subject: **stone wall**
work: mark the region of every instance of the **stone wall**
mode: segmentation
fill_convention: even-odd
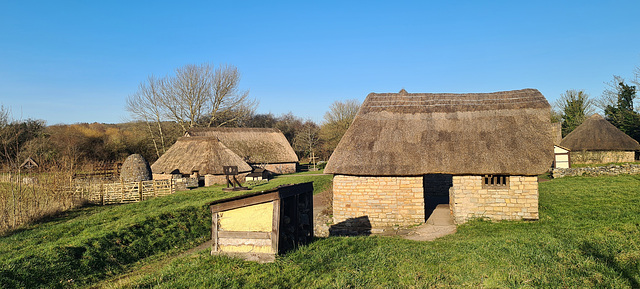
[[[571,163],[580,164],[605,163],[628,162],[633,162],[635,157],[635,151],[572,151],[570,154],[571,159]]]
[[[640,164],[624,164],[622,165],[611,165],[595,167],[569,168],[554,168],[551,173],[553,178],[559,178],[567,176],[596,176],[607,175],[609,176],[623,174],[640,174]]]
[[[397,225],[406,226],[425,222],[423,182],[423,177],[377,177],[337,175],[333,178],[333,206],[334,224],[356,219],[367,221],[372,228],[376,228]]]
[[[538,184],[536,175],[532,177],[520,176],[509,176],[508,188],[500,189],[491,189],[483,188],[482,184],[483,176],[453,176],[453,186],[450,190],[450,207],[456,223],[461,224],[473,218],[488,218],[492,220],[538,219]]]
[[[204,178],[204,185],[205,187],[214,185],[219,184],[227,185],[226,177],[225,175],[205,175]],[[240,183],[244,183],[246,178],[246,176],[250,173],[239,173],[236,177],[236,178]],[[232,176],[230,176],[230,179],[232,179]]]
[[[261,165],[260,167],[264,168],[266,170],[276,174],[288,174],[295,173],[297,168],[297,163],[280,163],[278,164],[271,164]]]

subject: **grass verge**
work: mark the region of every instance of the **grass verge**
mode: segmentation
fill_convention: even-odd
[[[540,183],[540,220],[493,222],[475,220],[458,227],[458,232],[431,242],[419,242],[390,237],[333,237],[321,239],[277,259],[273,264],[260,264],[222,257],[209,256],[206,252],[193,256],[177,258],[160,267],[130,279],[128,283],[118,285],[125,288],[328,288],[418,288],[441,287],[487,287],[492,288],[581,287],[640,288],[640,176],[627,176],[609,177],[569,177]]]
[[[173,195],[132,204],[107,206],[92,206],[66,212],[54,218],[20,228],[0,238],[0,288],[54,288],[83,287],[120,274],[131,268],[192,248],[208,239],[210,232],[210,215],[207,204],[215,200],[272,188],[284,184],[314,181],[314,191],[318,192],[329,186],[332,176],[283,176],[244,192],[222,192],[222,186],[179,192]]]

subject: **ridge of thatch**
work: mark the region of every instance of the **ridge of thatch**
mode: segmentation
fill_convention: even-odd
[[[594,114],[577,127],[563,139],[560,145],[568,148],[574,151],[629,151],[640,150],[640,144],[635,140],[617,128],[615,126],[598,114]]]
[[[275,163],[285,163],[298,162],[298,158],[291,146],[282,132],[275,128],[196,128],[190,130],[186,135],[205,137],[212,137],[217,139],[239,156],[247,162],[252,164]]]
[[[413,176],[431,174],[477,175],[482,174],[537,175],[547,171],[553,160],[553,146],[550,123],[550,106],[542,94],[534,89],[489,93],[452,94],[448,93],[372,93],[368,95],[356,117],[333,153],[324,172],[335,174],[383,176]]]
[[[202,175],[219,175],[224,174],[223,170],[223,166],[237,166],[239,173],[249,172],[253,169],[236,154],[215,138],[207,137],[182,137],[177,140],[175,144],[160,157],[151,167],[154,174],[173,173],[189,174],[196,170]]]

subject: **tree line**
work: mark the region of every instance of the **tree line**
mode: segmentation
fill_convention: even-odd
[[[626,80],[620,76],[614,75],[612,80],[606,83],[606,88],[599,98],[593,98],[582,90],[567,90],[554,104],[554,110],[552,114],[552,121],[561,123],[563,137],[567,135],[571,132],[598,109],[604,113],[604,117],[616,127],[637,141],[640,141],[640,113],[634,105],[634,101],[637,95],[637,87],[640,86],[640,65],[634,69],[632,79]]]
[[[250,98],[248,92],[239,90],[240,75],[236,67],[229,65],[214,66],[209,64],[186,65],[175,70],[173,74],[162,77],[150,76],[138,86],[138,90],[127,97],[126,108],[133,121],[117,124],[87,123],[47,126],[44,121],[31,119],[21,120],[12,119],[9,108],[0,106],[0,164],[6,169],[16,169],[26,158],[31,157],[40,163],[65,167],[72,170],[86,164],[105,162],[123,161],[128,155],[136,153],[144,156],[148,161],[153,162],[190,129],[196,127],[241,127],[276,128],[281,130],[302,161],[327,160],[348,128],[360,107],[359,100],[335,101],[324,116],[323,122],[319,123],[296,116],[291,112],[277,116],[270,113],[255,113],[259,102]]]

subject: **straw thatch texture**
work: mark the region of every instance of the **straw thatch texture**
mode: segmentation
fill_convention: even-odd
[[[152,175],[150,166],[146,160],[142,155],[138,154],[132,154],[126,159],[121,168],[120,179],[126,182],[132,182],[147,181],[152,179]]]
[[[579,151],[583,150],[590,151],[629,151],[640,150],[640,144],[635,140],[614,126],[598,114],[594,114],[583,122],[581,125],[576,128],[563,139],[560,145],[574,151]]]
[[[369,94],[349,129],[345,134],[327,164],[325,172],[335,174],[382,176],[413,176],[438,173],[460,175],[481,174],[536,175],[547,171],[553,160],[553,148],[550,123],[550,106],[542,94],[534,89],[490,93],[458,94],[412,94],[404,92],[399,93]]]
[[[276,163],[287,163],[298,162],[298,158],[291,146],[280,130],[273,128],[197,128],[189,131],[187,135],[191,136],[212,137],[216,138],[240,157],[249,163],[253,164]]]
[[[173,173],[190,174],[194,171],[198,171],[200,175],[224,175],[223,166],[238,166],[238,173],[250,172],[252,168],[238,156],[216,139],[208,137],[182,137],[150,167],[154,174],[168,174]]]

